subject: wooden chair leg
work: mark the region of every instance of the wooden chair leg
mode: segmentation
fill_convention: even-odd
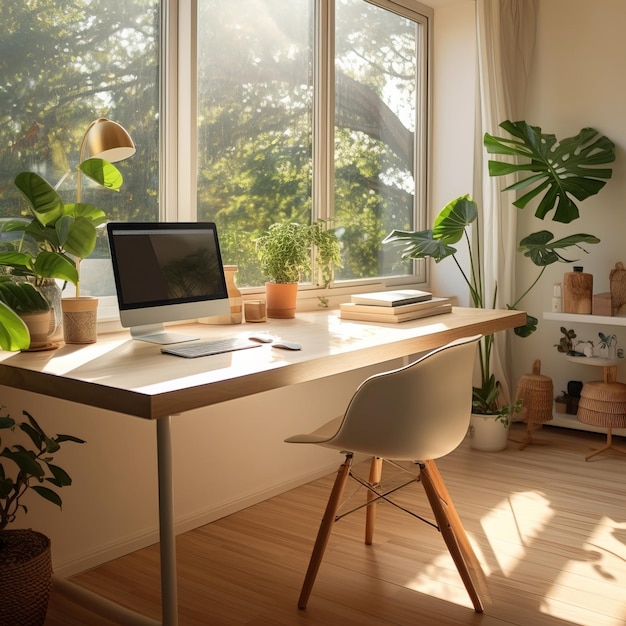
[[[434,514],[441,533],[472,602],[476,613],[482,613],[484,609],[482,601],[473,579],[472,570],[476,577],[483,578],[482,570],[468,539],[457,512],[434,461],[426,461],[421,471],[421,481]],[[486,592],[486,585],[482,579],[480,585]]]
[[[352,463],[352,455],[348,453],[344,462],[339,468],[319,529],[303,584],[298,602],[298,609],[305,609],[323,557],[333,526],[335,522],[336,514],[346,482],[347,481]]]
[[[376,495],[372,492],[368,490],[367,497],[368,504],[366,510],[365,545],[372,545],[376,514],[376,509],[377,503],[372,501],[376,499]],[[383,460],[379,457],[373,457],[371,462],[369,478],[369,483],[371,487],[379,484],[382,477],[382,468]]]

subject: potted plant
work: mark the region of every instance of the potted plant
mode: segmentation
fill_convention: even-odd
[[[302,276],[308,274],[311,270],[312,248],[316,250],[316,265],[320,279],[319,283],[326,287],[332,281],[332,273],[335,265],[340,266],[340,246],[334,231],[330,230],[325,220],[319,220],[310,225],[291,222],[272,224],[266,232],[256,240],[256,249],[263,274],[269,279],[266,283],[267,316],[273,318],[291,318],[295,316],[296,303],[298,284]]]
[[[24,322],[28,328],[30,337],[29,349],[40,348],[47,344],[47,338],[50,326],[50,304],[40,291],[29,282],[16,282],[8,276],[0,276],[0,301],[16,313]]]
[[[0,448],[0,590],[0,624],[44,624],[52,577],[50,542],[48,537],[30,529],[7,530],[7,526],[15,520],[20,510],[26,513],[28,509],[22,500],[29,490],[61,508],[62,501],[55,488],[69,486],[72,481],[66,471],[53,463],[54,456],[65,442],[85,443],[81,439],[67,435],[48,436],[31,415],[24,411],[27,420],[18,424],[8,415],[0,416],[0,429],[18,430],[25,435],[26,443]]]
[[[527,159],[521,162],[507,163],[489,160],[489,174],[495,176],[521,172],[530,174],[502,191],[517,190],[531,185],[532,189],[512,203],[516,208],[523,209],[533,197],[540,200],[534,216],[542,220],[554,209],[553,221],[568,223],[580,217],[575,200],[581,200],[598,192],[605,184],[602,179],[611,178],[611,169],[597,167],[615,160],[615,148],[613,143],[593,129],[583,129],[577,136],[558,142],[554,135],[549,135],[523,121],[515,122],[505,121],[501,125],[513,138],[496,138],[486,133],[484,143],[488,153],[506,155]],[[478,225],[479,213],[477,204],[467,194],[454,200],[444,207],[435,219],[433,228],[416,232],[393,230],[383,242],[403,245],[402,258],[431,258],[438,263],[449,257],[453,259],[469,289],[472,305],[477,308],[492,308],[496,306],[497,286],[492,294],[486,294],[484,283],[485,268],[481,254],[480,228],[473,229],[474,224]],[[522,238],[517,249],[540,269],[536,278],[507,308],[515,309],[540,279],[548,265],[558,262],[572,262],[562,256],[562,251],[572,247],[585,251],[582,245],[599,243],[599,239],[592,235],[578,233],[556,240],[548,230],[541,230]],[[479,351],[480,381],[473,391],[473,411],[479,414],[492,416],[495,422],[503,412],[510,412],[510,406],[501,400],[499,386],[490,366],[494,336],[484,336]],[[527,324],[515,329],[517,336],[526,337],[536,330],[538,319],[527,314]],[[458,258],[456,243],[465,240],[470,266],[463,268]]]
[[[16,185],[28,202],[31,215],[31,220],[17,219],[5,224],[3,230],[19,234],[11,249],[0,253],[0,264],[8,267],[13,275],[27,276],[40,288],[52,278],[70,282],[76,286],[76,300],[72,300],[73,309],[85,303],[92,312],[91,319],[95,318],[96,298],[80,298],[80,262],[92,253],[96,244],[97,228],[106,222],[106,213],[90,204],[84,203],[65,204],[53,186],[35,172],[21,172],[15,179]],[[113,164],[98,158],[90,158],[80,164],[78,169],[89,178],[105,188],[119,191],[123,181],[121,173]]]

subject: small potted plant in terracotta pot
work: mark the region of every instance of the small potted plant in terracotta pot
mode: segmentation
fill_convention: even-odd
[[[302,276],[310,272],[314,248],[317,273],[320,278],[317,283],[326,288],[331,282],[334,268],[341,264],[339,243],[334,231],[328,228],[328,221],[319,220],[310,225],[295,223],[275,223],[260,237],[256,241],[256,249],[263,273],[269,279],[266,283],[267,316],[271,318],[291,318],[295,317],[298,284]]]

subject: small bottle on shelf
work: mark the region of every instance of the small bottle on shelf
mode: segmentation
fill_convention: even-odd
[[[560,313],[562,310],[562,286],[560,282],[558,282],[553,284],[552,312],[556,313]]]

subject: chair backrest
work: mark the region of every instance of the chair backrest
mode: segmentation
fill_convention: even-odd
[[[339,429],[328,445],[347,451],[397,460],[432,460],[448,454],[460,444],[467,432],[472,406],[472,378],[479,335],[454,341],[401,368],[372,376],[360,385],[351,400]]]

